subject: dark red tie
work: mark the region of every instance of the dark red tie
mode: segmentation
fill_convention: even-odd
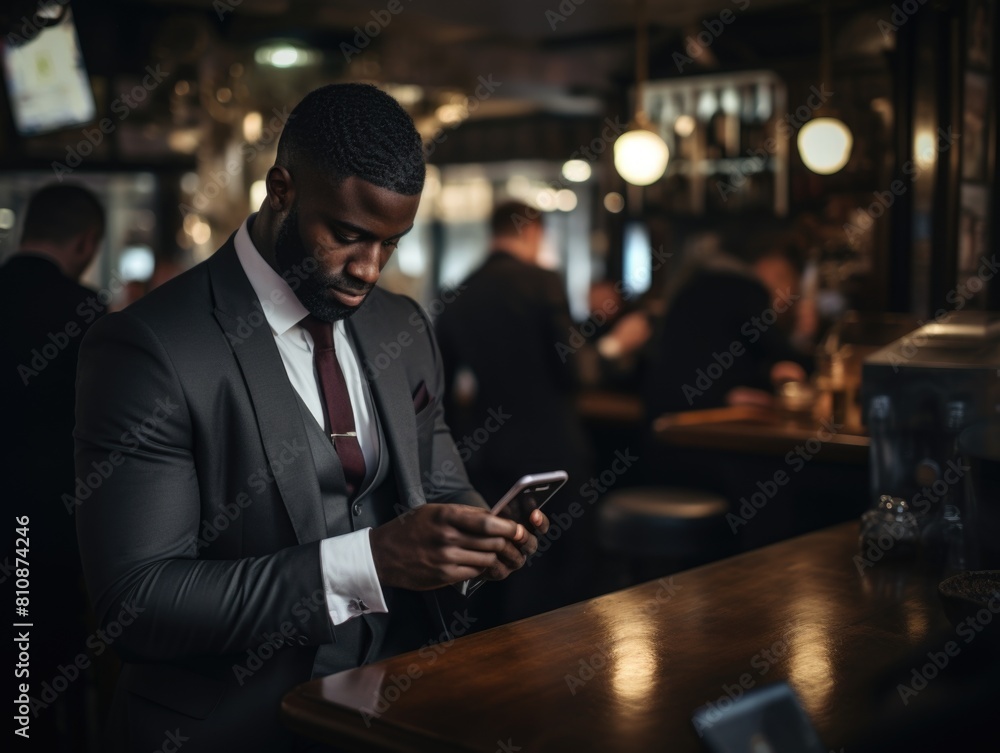
[[[322,321],[311,315],[299,322],[312,336],[314,343],[313,356],[326,416],[326,431],[330,436],[343,468],[349,497],[353,497],[362,485],[365,475],[365,462],[357,436],[350,397],[344,376],[336,356],[331,323]]]

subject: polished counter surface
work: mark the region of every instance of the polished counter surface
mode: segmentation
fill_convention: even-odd
[[[668,414],[657,419],[652,426],[657,438],[664,443],[681,447],[731,451],[749,454],[783,456],[806,443],[821,443],[824,461],[862,465],[868,462],[870,440],[861,427],[835,422],[829,419],[817,421],[811,419],[789,418],[774,410],[746,407],[733,407]]]
[[[851,522],[495,629],[303,684],[286,695],[282,710],[284,722],[299,733],[349,750],[522,751],[581,750],[629,752],[702,750],[699,734],[690,721],[693,710],[708,703],[722,709],[748,689],[785,679],[793,686],[825,745],[835,749],[858,738],[876,722],[872,688],[884,681],[887,670],[906,664],[913,649],[954,634],[946,620],[935,590],[937,580],[899,568],[868,567],[858,559],[857,523]],[[455,623],[460,631],[465,615],[456,614]],[[473,599],[490,597],[486,586]]]

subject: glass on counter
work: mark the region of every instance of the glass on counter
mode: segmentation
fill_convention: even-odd
[[[920,526],[906,499],[883,494],[874,506],[862,515],[859,543],[862,554],[872,564],[884,560],[898,560],[911,559],[916,555],[920,534]]]

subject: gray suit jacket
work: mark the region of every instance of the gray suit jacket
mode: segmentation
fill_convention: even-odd
[[[277,722],[281,695],[308,678],[317,647],[338,640],[325,608],[318,542],[328,534],[302,414],[258,300],[238,261],[232,239],[216,255],[119,313],[106,317],[91,329],[82,345],[77,386],[76,466],[90,493],[76,506],[77,530],[86,581],[99,624],[125,662],[109,723],[112,738],[124,750],[159,749],[168,731],[183,735],[185,753],[197,750],[288,750],[289,738]],[[469,484],[442,413],[443,380],[440,356],[427,317],[413,301],[376,288],[348,324],[369,382],[392,462],[398,513],[431,501],[486,505]],[[402,344],[398,351],[380,346],[392,342]]]

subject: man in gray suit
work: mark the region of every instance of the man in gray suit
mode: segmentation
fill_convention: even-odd
[[[122,750],[275,751],[299,750],[302,744],[278,724],[281,696],[300,682],[407,650],[442,634],[441,608],[425,592],[481,575],[500,580],[522,565],[549,522],[536,510],[532,530],[489,514],[481,497],[471,488],[442,414],[442,364],[429,322],[415,302],[375,287],[380,271],[414,220],[424,176],[421,140],[408,116],[393,99],[369,85],[324,86],[297,105],[280,139],[263,206],[210,259],[92,328],[81,350],[76,431],[78,476],[100,475],[90,495],[77,506],[77,526],[86,580],[99,622],[125,661],[109,724],[110,747]],[[388,341],[401,345],[398,358],[378,359]]]

